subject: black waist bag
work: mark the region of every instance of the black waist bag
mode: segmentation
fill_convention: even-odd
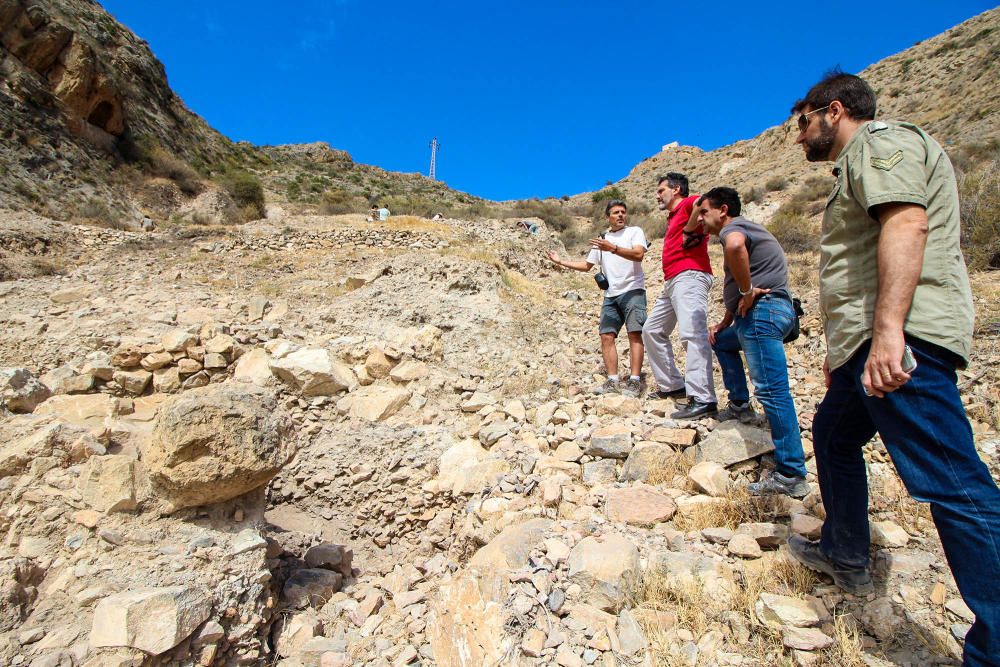
[[[791,330],[783,340],[784,343],[792,342],[799,338],[800,334],[800,317],[804,315],[800,299],[794,297],[791,299],[795,316],[793,326]]]

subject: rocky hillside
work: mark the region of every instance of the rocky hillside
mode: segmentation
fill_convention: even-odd
[[[366,210],[369,198],[404,197],[395,203],[423,208],[467,204],[479,201],[417,174],[396,174],[353,162],[348,154],[317,145],[258,148],[245,143],[234,144],[186,107],[169,86],[163,65],[154,57],[147,43],[116,21],[95,0],[0,0],[0,169],[0,208],[29,209],[56,220],[94,220],[105,225],[126,228],[148,214],[161,223],[173,216],[204,221],[236,221],[256,216],[231,210],[244,205],[236,188],[227,187],[227,173],[248,172],[263,182],[268,201],[300,203],[315,208],[332,191],[335,204],[347,204],[357,211]],[[263,204],[256,207],[258,216],[264,212]]]
[[[784,545],[790,533],[816,536],[825,514],[816,489],[801,501],[751,502],[742,489],[769,467],[772,445],[763,423],[671,422],[671,402],[594,396],[588,390],[603,379],[596,329],[600,295],[589,276],[553,271],[541,252],[561,243],[543,224],[538,235],[519,233],[511,220],[430,220],[403,216],[372,225],[359,216],[296,216],[233,227],[181,226],[149,233],[109,230],[3,213],[0,226],[27,248],[24,256],[60,267],[60,273],[0,282],[0,660],[0,664],[102,667],[273,665],[292,667],[442,665],[833,665],[954,664],[970,615],[957,593],[926,509],[908,499],[878,439],[868,446],[878,572],[876,594],[855,599],[790,561]],[[959,376],[983,460],[999,475],[1000,342],[988,331],[977,338],[972,365]],[[810,423],[822,390],[818,322],[809,316],[801,339],[787,348],[793,389],[811,472]],[[813,304],[815,259],[802,255],[792,272],[797,293]],[[973,282],[980,308],[997,308],[1000,292],[980,273]],[[645,266],[652,294],[660,284],[655,244]],[[36,227],[45,238],[27,243]]]
[[[994,81],[1000,78],[1000,9],[993,9],[904,51],[873,64],[860,73],[877,91],[879,103],[878,117],[904,119],[918,124],[927,130],[953,153],[960,147],[989,146],[994,160],[1000,133],[1000,98],[996,95]],[[743,193],[755,188],[771,193],[763,208],[755,212],[763,223],[786,197],[782,191],[804,183],[812,176],[828,176],[828,167],[804,161],[801,148],[795,145],[794,119],[788,118],[781,125],[767,129],[758,136],[707,152],[696,147],[680,146],[669,148],[641,162],[622,180],[614,184],[633,201],[651,201],[657,177],[671,170],[688,174],[694,188],[703,191],[717,185],[728,185]],[[590,203],[590,192],[571,198],[572,203]],[[790,97],[788,107],[796,101]]]

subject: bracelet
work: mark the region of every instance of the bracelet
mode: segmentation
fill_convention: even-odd
[[[752,282],[748,290],[744,292],[743,290],[738,288],[739,294],[742,296],[746,296],[752,293],[754,288],[752,284]]]
[[[618,253],[618,246],[616,245],[614,245],[612,252],[613,254],[617,255]]]

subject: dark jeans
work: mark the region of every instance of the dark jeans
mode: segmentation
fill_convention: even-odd
[[[760,297],[745,317],[736,315],[732,325],[717,334],[714,349],[722,370],[723,380],[731,401],[746,403],[750,398],[740,350],[744,353],[746,364],[755,387],[755,395],[763,407],[768,420],[775,449],[776,470],[786,476],[803,477],[807,474],[796,412],[789,386],[783,339],[792,330],[795,315],[791,301],[780,296],[768,294]]]
[[[977,618],[966,637],[965,666],[1000,665],[1000,491],[976,452],[971,429],[956,388],[956,358],[944,348],[907,336],[918,365],[910,381],[883,399],[865,396],[859,379],[869,352],[870,340],[832,374],[832,383],[815,416],[813,430],[820,488],[827,516],[822,531],[821,548],[830,559],[849,566],[868,566],[870,545],[867,477],[862,448],[878,431],[907,490],[916,501],[928,503],[958,589]]]

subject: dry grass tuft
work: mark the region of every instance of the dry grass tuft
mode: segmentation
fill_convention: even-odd
[[[704,585],[688,580],[680,580],[667,571],[651,569],[630,581],[627,587],[626,604],[632,608],[650,643],[650,650],[655,666],[689,665],[677,650],[682,643],[677,636],[677,630],[688,630],[697,640],[709,631],[725,625],[735,612],[750,631],[751,641],[728,646],[727,650],[738,652],[753,664],[788,664],[779,632],[762,625],[756,618],[755,605],[762,592],[794,596],[810,594],[817,583],[816,575],[797,563],[781,558],[772,558],[739,572],[733,585],[731,599],[706,590]],[[845,646],[839,650],[847,657],[861,649],[857,634],[849,636],[845,629]]]
[[[538,283],[529,279],[519,272],[513,269],[501,269],[501,280],[504,287],[516,294],[527,298],[536,303],[549,302],[551,299],[550,295],[540,287]]]
[[[820,653],[820,660],[819,665],[823,667],[865,667],[868,663],[865,659],[865,653],[861,638],[861,634],[856,624],[846,615],[835,616],[834,622],[835,630],[834,634],[835,644]]]
[[[710,503],[694,508],[683,515],[679,515],[674,518],[674,527],[685,532],[697,531],[712,527],[720,527],[734,529],[743,523],[772,522],[783,514],[781,498],[773,497],[752,497],[743,487],[731,487],[727,494]]]
[[[685,479],[695,463],[692,456],[683,451],[675,451],[657,457],[653,464],[651,473],[646,481],[652,485],[662,485],[671,486],[675,484],[675,478],[679,477]]]

